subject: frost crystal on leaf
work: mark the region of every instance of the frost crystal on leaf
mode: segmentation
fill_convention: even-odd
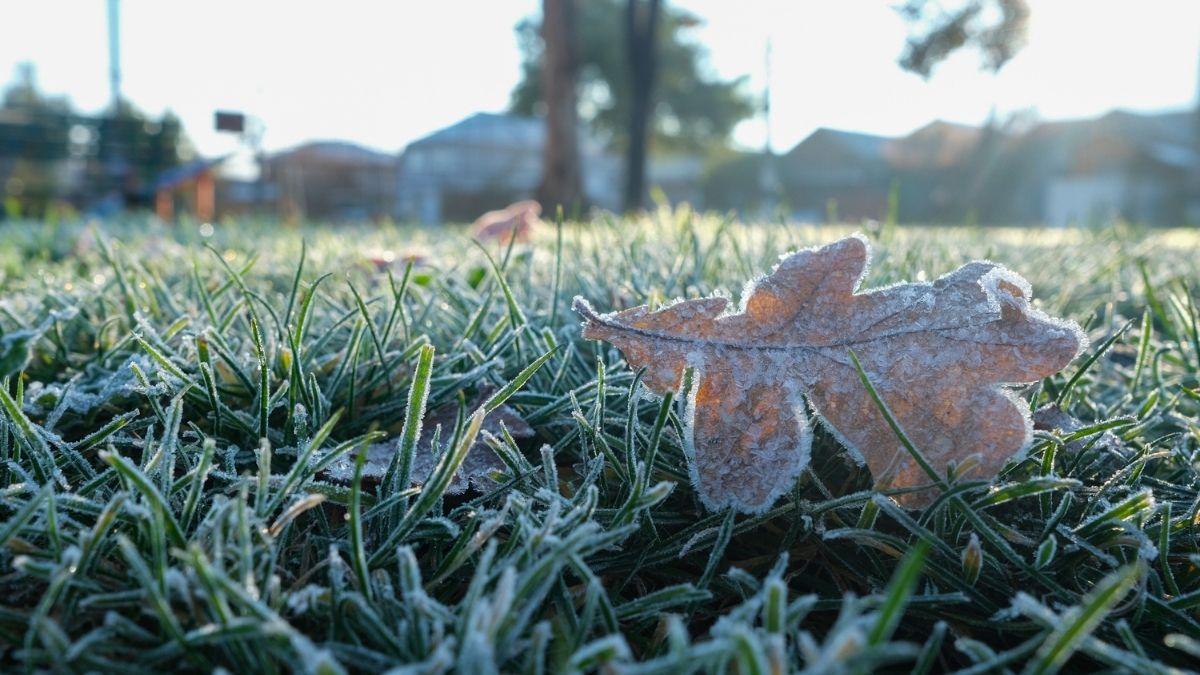
[[[1017,274],[991,262],[974,261],[932,282],[903,284],[857,293],[869,259],[866,239],[856,235],[817,249],[803,250],[784,256],[771,274],[749,285],[736,312],[720,297],[681,301],[652,312],[644,306],[600,315],[582,298],[575,298],[575,309],[585,318],[583,337],[613,343],[635,370],[645,368],[644,383],[660,394],[678,387],[684,368],[694,366],[699,377],[688,408],[690,473],[706,506],[714,510],[730,507],[747,512],[764,512],[790,486],[809,461],[811,439],[804,399],[838,440],[880,480],[901,488],[925,483],[928,479],[899,441],[866,391],[849,356],[852,351],[903,429],[938,470],[976,454],[976,475],[993,475],[1031,440],[1031,424],[1027,407],[1001,385],[1032,382],[1066,367],[1086,342],[1077,324],[1051,317],[1030,306],[1031,286]],[[904,498],[911,505],[931,498],[924,492]]]

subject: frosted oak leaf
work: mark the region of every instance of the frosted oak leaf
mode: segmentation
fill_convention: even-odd
[[[684,368],[693,366],[698,377],[689,401],[685,442],[692,479],[705,506],[715,511],[730,507],[746,512],[763,512],[790,487],[809,461],[812,436],[805,403],[858,461],[865,462],[877,480],[900,488],[928,483],[928,478],[904,448],[868,394],[850,358],[851,349],[903,429],[940,473],[951,462],[977,455],[976,475],[993,476],[1010,457],[1026,448],[1032,435],[1028,407],[1004,386],[1035,381],[1065,368],[1086,341],[1077,324],[1051,317],[1030,306],[1031,287],[1020,275],[991,262],[973,261],[930,283],[908,283],[857,293],[870,259],[866,239],[856,235],[825,246],[784,255],[772,273],[748,285],[736,310],[722,297],[681,301],[651,312],[645,306],[599,315],[582,297],[573,306],[584,318],[583,337],[616,345],[634,370],[645,368],[644,383],[659,394],[679,387]],[[910,506],[926,502],[934,495],[924,492],[903,498]]]

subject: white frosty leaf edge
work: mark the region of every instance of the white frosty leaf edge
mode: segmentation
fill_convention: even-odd
[[[1075,336],[1079,346],[1072,359],[1076,358],[1090,346],[1090,340],[1079,324],[1071,320],[1052,316],[1032,305],[1032,286],[1024,277],[1000,264],[986,260],[974,261],[994,266],[978,280],[988,299],[990,307],[999,312],[1001,303],[1011,304],[1035,320],[1048,324],[1052,327],[1071,333]],[[1010,283],[1021,290],[1022,297],[1018,298],[1000,288],[1001,281]]]

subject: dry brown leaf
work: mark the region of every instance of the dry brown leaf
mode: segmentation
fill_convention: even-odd
[[[525,200],[511,204],[503,209],[484,213],[473,224],[473,237],[482,240],[497,240],[504,243],[514,236],[519,241],[528,241],[535,230],[540,229],[542,223],[540,219],[541,205],[534,200]]]
[[[1033,429],[1043,431],[1058,431],[1065,435],[1071,435],[1089,425],[1066,412],[1058,405],[1053,403],[1043,406],[1032,413]],[[1081,451],[1089,445],[1117,449],[1121,447],[1121,440],[1110,431],[1104,431],[1099,439],[1090,436],[1072,441],[1065,446],[1072,453]]]
[[[443,446],[449,441],[457,420],[458,404],[442,406],[426,415],[422,426],[424,430],[415,449],[411,471],[411,485],[421,485],[430,474],[438,458],[432,448],[433,430],[441,425],[441,442]],[[471,485],[491,472],[505,470],[506,466],[493,450],[486,445],[482,433],[472,445],[446,491],[449,494],[462,494]],[[502,424],[515,439],[531,438],[535,432],[516,411],[505,403],[485,417],[481,430],[499,436]],[[397,443],[395,439],[369,445],[362,476],[363,485],[377,485],[383,479],[397,449]],[[316,477],[320,479],[349,484],[353,479],[355,464],[354,453],[349,453],[334,462]],[[495,391],[483,387],[467,410],[474,410]]]
[[[748,512],[763,512],[790,487],[809,461],[811,437],[804,400],[835,437],[882,482],[899,488],[927,483],[929,479],[903,447],[866,391],[849,356],[851,349],[904,430],[938,470],[978,454],[977,473],[993,476],[1012,455],[1024,449],[1032,436],[1028,407],[1002,385],[1031,382],[1063,369],[1081,349],[1086,339],[1076,324],[1050,317],[1029,305],[1031,289],[1023,277],[992,262],[973,261],[931,283],[906,283],[856,294],[868,264],[867,240],[857,235],[820,248],[786,254],[771,274],[746,287],[742,306],[733,311],[724,297],[680,301],[651,313],[646,306],[600,315],[581,297],[574,305],[585,319],[583,337],[615,344],[634,369],[646,368],[643,382],[659,393],[678,388],[684,368],[695,367],[699,383],[692,388],[685,443],[692,478],[705,505],[713,511],[729,507]],[[923,493],[905,499],[912,505],[933,497]]]

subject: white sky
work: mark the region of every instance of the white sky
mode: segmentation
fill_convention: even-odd
[[[341,138],[388,151],[477,111],[502,111],[519,76],[519,54],[513,28],[521,18],[539,11],[540,0],[485,0],[292,2],[124,0],[121,5],[123,93],[142,109],[155,114],[172,108],[203,155],[233,151],[235,140],[211,130],[214,109],[244,110],[261,118],[266,126],[265,145],[271,150],[313,139]],[[937,69],[929,82],[901,71],[895,63],[904,46],[905,27],[886,0],[666,0],[690,9],[706,22],[690,34],[710,49],[710,67],[723,76],[751,75],[751,89],[762,90],[765,40],[773,40],[772,127],[776,150],[787,150],[819,125],[884,134],[902,134],[936,118],[979,124],[994,110],[1001,114],[1034,107],[1043,118],[1092,116],[1116,107],[1138,110],[1177,109],[1195,104],[1200,77],[1200,0],[1032,0],[1031,42],[998,76],[979,72],[977,53],[961,53]],[[105,0],[10,0],[0,11],[0,83],[14,76],[18,62],[33,61],[43,90],[66,95],[83,111],[100,111],[109,101]],[[759,146],[765,134],[762,120],[741,124],[734,137],[743,145]]]

